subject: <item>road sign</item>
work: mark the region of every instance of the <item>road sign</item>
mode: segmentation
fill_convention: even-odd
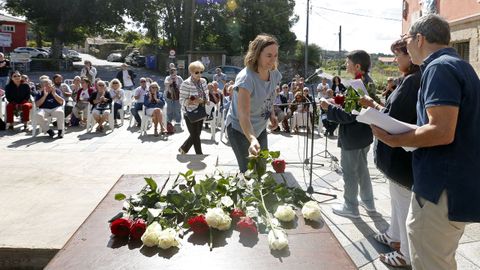
[[[169,58],[175,58],[176,53],[174,49],[171,49],[169,52]]]

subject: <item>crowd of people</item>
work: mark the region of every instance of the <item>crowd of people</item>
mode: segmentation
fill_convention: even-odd
[[[386,264],[397,267],[411,266],[415,269],[456,269],[455,253],[467,222],[480,222],[480,186],[474,174],[480,165],[480,148],[476,138],[479,133],[477,123],[480,119],[480,82],[473,68],[450,47],[450,27],[444,19],[436,15],[426,15],[417,20],[406,35],[390,46],[402,75],[399,79],[389,78],[383,95],[386,102],[381,103],[366,95],[358,98],[363,107],[377,110],[403,122],[419,125],[417,129],[403,134],[390,134],[376,126],[371,126],[358,122],[355,114],[343,108],[345,86],[339,76],[332,77],[331,84],[324,77],[313,92],[306,86],[304,78],[298,75],[282,85],[282,75],[278,69],[278,42],[272,35],[260,34],[251,42],[244,60],[245,67],[232,82],[218,68],[212,82],[208,83],[202,76],[205,66],[198,60],[188,66],[189,77],[184,79],[179,76],[174,64],[169,66],[169,73],[164,82],[165,89],[161,92],[159,84],[147,78],[139,78],[140,85],[135,88],[135,74],[125,65],[109,83],[97,77],[97,70],[87,60],[79,76],[75,77],[70,85],[58,74],[52,77],[42,76],[37,87],[18,71],[12,72],[5,89],[8,129],[13,129],[14,111],[21,111],[21,121],[26,131],[32,106],[38,108],[32,115],[43,131],[53,138],[56,134],[46,118],[56,118],[57,138],[63,138],[66,123],[71,126],[78,125],[84,126],[90,113],[97,125],[97,131],[102,132],[112,112],[116,127],[122,116],[120,112],[127,109],[140,127],[142,114],[152,118],[155,136],[170,132],[181,124],[182,116],[190,135],[178,149],[180,154],[188,153],[193,145],[196,154],[203,154],[200,136],[205,122],[212,114],[222,112],[229,141],[242,173],[247,170],[248,156],[258,154],[261,149],[268,149],[268,127],[274,132],[298,133],[303,126],[307,132],[313,132],[317,108],[325,136],[332,136],[337,128],[344,184],[343,202],[331,208],[334,214],[351,218],[360,218],[359,207],[363,207],[371,215],[376,213],[372,184],[369,173],[367,155],[373,142],[375,164],[390,182],[391,218],[388,229],[375,235],[375,240],[392,248],[391,252],[380,255],[380,260]],[[359,79],[366,85],[374,83],[369,74],[371,63],[369,54],[361,49],[349,53],[346,58],[346,69],[353,79]],[[6,82],[4,70],[8,66],[0,53],[0,84]],[[126,96],[131,96],[134,102],[125,104]],[[415,147],[416,151],[410,152],[401,147]]]

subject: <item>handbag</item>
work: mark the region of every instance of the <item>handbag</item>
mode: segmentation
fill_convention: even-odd
[[[197,108],[191,111],[186,111],[186,115],[190,122],[193,123],[203,120],[204,120],[207,116],[206,110],[204,105],[199,105]]]
[[[195,109],[191,111],[185,110],[186,111],[186,115],[190,122],[193,123],[206,119],[208,115],[204,104],[199,104],[196,109]],[[198,96],[205,98],[205,94],[204,93],[203,88],[200,83],[200,85],[196,85]]]

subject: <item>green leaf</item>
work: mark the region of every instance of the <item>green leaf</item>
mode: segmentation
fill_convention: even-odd
[[[280,151],[270,151],[269,153],[272,158],[275,159],[279,157],[280,155]]]
[[[116,195],[115,193],[115,200],[121,201],[122,200],[126,199],[126,195],[121,193],[117,193]]]
[[[144,178],[147,183],[150,187],[152,191],[156,191],[158,186],[157,187],[157,183],[151,178]]]

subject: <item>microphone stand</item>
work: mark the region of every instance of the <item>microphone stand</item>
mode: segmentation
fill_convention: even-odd
[[[320,166],[325,166],[321,163],[313,163],[314,152],[313,154],[314,148],[314,125],[313,116],[316,115],[316,102],[314,101],[312,102],[302,102],[301,104],[313,106],[313,115],[308,111],[308,117],[310,118],[312,125],[312,129],[310,130],[311,134],[310,156],[308,158],[308,133],[306,137],[305,150],[306,156],[304,162],[285,162],[288,164],[295,164],[310,165],[308,169],[309,171],[309,185],[306,191],[309,195],[316,194],[333,197],[333,199],[337,198],[337,195],[328,193],[314,191],[312,184],[313,178],[313,165]],[[285,103],[283,104],[275,104],[274,106],[290,105],[296,103]],[[326,182],[323,178],[319,177],[321,179]],[[307,125],[308,127],[308,122]]]

